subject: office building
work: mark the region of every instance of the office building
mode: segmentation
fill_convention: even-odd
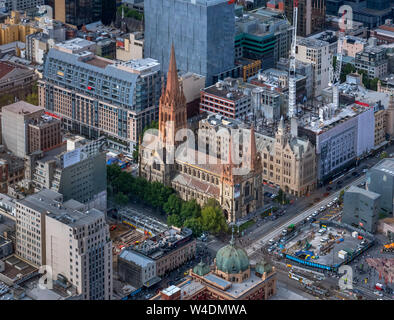
[[[371,30],[379,26],[384,24],[387,19],[392,19],[393,15],[391,5],[391,0],[376,0],[378,1],[372,0],[373,1],[368,0],[366,4],[362,2],[351,4],[353,9],[353,20],[358,22],[362,22],[365,26]]]
[[[349,36],[345,36],[342,41],[342,51],[344,56],[348,56],[354,58],[355,58],[357,53],[362,52],[367,45],[367,41],[364,39],[359,37]]]
[[[277,275],[274,267],[264,260],[252,265],[251,264],[245,250],[236,246],[233,237],[228,245],[224,246],[217,252],[216,257],[212,265],[203,262],[203,260],[192,269],[189,270],[189,274],[184,281],[177,285],[173,285],[163,290],[150,300],[238,300],[267,300],[276,294],[276,282]]]
[[[145,35],[144,56],[158,60],[161,66],[162,72],[166,72],[169,66],[171,45],[173,44],[176,50],[176,56],[179,70],[185,72],[192,72],[206,77],[206,86],[212,85],[215,81],[213,77],[234,68],[235,53],[234,49],[235,21],[234,4],[229,4],[227,0],[144,0]]]
[[[65,201],[72,199],[83,203],[90,208],[95,208],[104,211],[106,210],[107,192],[105,146],[105,140],[103,137],[93,141],[89,141],[81,137],[66,137],[67,142],[59,147],[47,152],[36,152],[26,156],[25,178],[31,182],[35,190],[50,189],[62,194]]]
[[[273,66],[280,58],[288,56],[290,48],[292,33],[292,26],[280,13],[274,14],[271,10],[257,9],[236,19],[235,51],[237,59],[241,57],[256,60],[260,60],[262,69],[266,69]]]
[[[332,180],[333,175],[345,169],[355,163],[357,157],[360,157],[362,154],[367,153],[374,148],[374,109],[367,106],[354,103],[336,111],[332,110],[331,106],[327,106],[319,108],[319,115],[308,113],[304,114],[300,119],[299,130],[300,135],[308,137],[311,142],[316,146],[317,166],[317,176],[319,181],[324,183]]]
[[[381,161],[376,165],[369,169],[367,173],[367,179],[366,186],[367,190],[377,193],[381,195],[380,202],[380,210],[385,213],[393,213],[394,199],[394,158],[386,158]]]
[[[158,119],[158,108],[161,89],[161,75],[159,62],[152,59],[132,60],[125,62],[117,62],[97,56],[87,50],[77,53],[66,52],[52,48],[48,53],[48,57],[44,66],[43,79],[39,81],[39,103],[48,111],[60,117],[62,121],[63,129],[95,139],[102,135],[107,136],[109,147],[115,151],[132,155],[135,146],[144,127],[153,121]]]
[[[379,47],[369,46],[362,51],[357,53],[355,59],[355,66],[357,70],[362,70],[366,72],[368,77],[371,79],[375,78],[379,78],[387,74],[388,70],[388,61],[386,55],[385,49]]]
[[[297,40],[296,53],[296,59],[300,61],[312,64],[313,72],[313,89],[314,97],[321,95],[322,90],[328,87],[329,79],[329,69],[332,62],[332,57],[329,50],[330,44],[325,41],[309,38],[301,38]]]
[[[304,37],[309,35],[323,30],[325,26],[326,5],[326,1],[316,0],[298,0],[298,16],[297,31],[297,35]],[[285,12],[286,17],[289,21],[293,21],[293,16],[294,0],[284,0]]]
[[[244,118],[253,113],[251,99],[250,95],[244,94],[244,90],[235,88],[236,80],[234,79],[225,79],[227,80],[217,82],[216,84],[201,90],[200,107],[200,113],[205,112],[223,115],[228,118],[239,119]]]
[[[144,34],[140,32],[133,32],[135,33],[130,33],[124,37],[116,39],[116,59],[124,61],[132,60],[137,59],[143,59],[144,55]]]
[[[1,119],[2,123],[2,141],[5,147],[15,155],[22,158],[29,153],[29,124],[35,121],[39,121],[44,114],[44,109],[41,107],[32,105],[23,101],[20,101],[2,108],[2,115]]]
[[[205,77],[192,73],[188,72],[183,74],[179,74],[179,81],[186,99],[187,115],[188,119],[199,114],[200,102],[200,91],[205,88]]]
[[[77,293],[82,295],[82,299],[87,300],[111,300],[113,287],[112,252],[112,243],[109,237],[109,227],[106,222],[104,213],[96,209],[85,210],[81,204],[73,200],[61,203],[49,200],[43,206],[41,200],[36,197],[34,199],[30,198],[28,200],[36,206],[49,211],[45,216],[45,224],[46,264],[52,267],[52,275],[53,279],[59,278],[60,275],[65,278],[76,287]],[[53,205],[56,209],[52,209]]]
[[[296,92],[297,102],[306,102],[305,96],[308,100],[313,96],[313,77],[314,71],[312,65],[312,63],[296,60]],[[289,58],[281,58],[277,63],[277,69],[284,71],[289,71]],[[306,96],[299,95],[302,93],[302,78],[305,78],[305,92]],[[301,98],[303,100],[297,100]]]
[[[52,268],[52,274],[53,280],[59,279],[59,275],[65,278],[77,288],[78,293],[83,295],[83,299],[100,300],[111,299],[112,293],[112,243],[109,239],[109,228],[106,222],[104,213],[95,209],[86,210],[84,205],[74,200],[64,201],[62,195],[54,191],[45,189],[38,193],[17,201],[16,233],[17,239],[17,255],[37,266],[48,265]]]
[[[53,18],[64,23],[80,27],[87,24],[98,21],[103,21],[103,23],[109,24],[113,20],[116,9],[116,0],[99,1],[95,0],[88,0],[84,1],[74,0],[46,0],[46,4],[50,5],[53,9]]]
[[[344,198],[344,205],[342,217],[342,222],[354,226],[359,227],[369,232],[373,233],[376,231],[379,217],[379,214],[381,197],[379,194],[363,189],[359,188],[355,186],[351,186],[348,190],[345,191]]]
[[[195,257],[196,249],[196,240],[192,237],[192,233],[190,229],[184,228],[180,229],[175,227],[172,227],[162,233],[148,239],[140,243],[131,246],[125,249],[126,253],[120,256],[119,271],[122,280],[142,286],[148,287],[159,281],[166,276],[169,272],[178,268]],[[131,257],[135,257],[132,261]]]

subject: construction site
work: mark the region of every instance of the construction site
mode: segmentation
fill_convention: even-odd
[[[372,245],[374,240],[373,236],[365,233],[361,234],[358,232],[342,226],[335,222],[321,222],[311,224],[305,228],[298,229],[297,235],[287,242],[282,251],[287,259],[298,262],[302,264],[324,270],[335,271],[343,264],[347,264],[360,254],[366,250]]]

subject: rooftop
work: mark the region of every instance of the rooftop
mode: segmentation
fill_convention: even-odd
[[[79,38],[75,38],[73,39],[72,39],[59,43],[56,44],[56,47],[61,48],[62,48],[73,51],[76,50],[80,50],[88,46],[94,45],[96,43],[85,39]]]
[[[34,113],[40,111],[44,112],[44,108],[40,106],[36,106],[31,104],[24,101],[18,101],[18,102],[5,106],[1,109],[8,111],[9,112],[20,114],[29,114]]]
[[[227,81],[220,81],[213,85],[204,89],[202,89],[203,92],[222,98],[224,98],[228,100],[235,101],[239,100],[245,97],[246,95],[244,91],[244,90],[239,89],[237,85],[234,81],[229,82]]]
[[[141,243],[135,244],[127,248],[129,250],[141,254],[154,260],[156,260],[167,254],[176,248],[189,242],[192,238],[192,233],[190,229],[186,228],[179,229],[174,227],[154,236],[148,239]]]
[[[371,168],[372,169],[378,170],[388,174],[392,176],[394,176],[394,158],[386,158],[382,160],[378,163],[378,164]]]
[[[320,48],[325,47],[329,45],[329,42],[316,39],[312,38],[305,38],[297,37],[297,45],[304,46],[311,48],[319,49]]]
[[[362,195],[371,199],[374,200],[378,199],[381,195],[377,193],[361,188],[360,188],[356,186],[350,186],[350,188],[348,188],[346,192],[349,193],[353,193],[362,194]]]
[[[85,206],[74,200],[72,201],[62,202],[62,195],[52,190],[44,189],[34,195],[30,195],[23,199],[18,201],[20,204],[46,215],[71,227],[88,223],[94,221],[103,215],[102,211],[92,208],[84,212]]]

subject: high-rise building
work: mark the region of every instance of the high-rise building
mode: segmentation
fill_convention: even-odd
[[[311,63],[313,71],[313,93],[315,97],[321,95],[323,89],[328,88],[329,78],[329,70],[331,63],[330,45],[328,42],[315,39],[311,38],[297,38],[296,55],[296,59],[302,62]]]
[[[65,278],[77,288],[78,294],[82,294],[83,299],[98,300],[111,299],[112,295],[112,243],[109,238],[109,227],[105,220],[105,214],[97,209],[86,210],[84,205],[74,200],[64,201],[62,195],[54,191],[45,189],[33,195],[28,196],[22,200],[18,200],[16,206],[16,254],[37,266],[46,265],[51,266],[53,280],[59,279],[59,275]]]
[[[59,146],[62,142],[61,137],[60,124],[60,120],[45,114],[44,108],[27,103],[23,101],[18,102],[4,107],[2,115],[2,140],[7,149],[14,153],[17,156],[22,158],[28,154],[38,151],[48,151]]]
[[[31,182],[35,190],[50,189],[62,194],[65,201],[72,199],[79,201],[90,208],[94,208],[106,211],[107,193],[105,143],[104,137],[92,141],[88,141],[82,137],[76,136],[67,137],[67,146],[63,145],[56,149],[46,152],[35,152],[25,157],[25,178]]]
[[[39,81],[39,103],[48,111],[55,114],[61,118],[63,127],[68,131],[86,136],[90,138],[97,138],[102,135],[108,136],[108,148],[131,155],[144,127],[158,118],[158,110],[161,87],[161,75],[159,62],[152,59],[132,60],[125,62],[117,62],[97,56],[91,52],[85,51],[77,53],[65,52],[52,48],[48,53],[43,72],[43,79]]]
[[[324,29],[325,24],[326,0],[298,0],[298,14],[297,35],[305,37],[313,33],[315,33]],[[285,8],[285,14],[289,21],[293,21],[293,10],[294,0],[284,0]]]
[[[369,46],[364,48],[364,50],[359,52],[355,54],[355,65],[356,69],[365,71],[367,75],[370,79],[377,78],[381,77],[387,74],[388,68],[388,60],[386,56],[386,52],[384,48]]]
[[[281,57],[288,57],[291,41],[293,28],[287,19],[284,19],[282,14],[274,14],[271,10],[263,9],[257,9],[236,19],[236,27],[235,46],[236,58],[243,57],[261,61],[261,67],[263,70],[273,66]]]
[[[214,76],[234,68],[235,50],[234,52],[235,20],[234,5],[225,0],[144,0],[145,22],[145,57],[153,58],[159,61],[163,72],[167,71],[169,66],[171,44],[174,44],[176,51],[178,68],[182,71],[195,73],[206,77],[206,85],[212,85]]]
[[[97,0],[46,0],[45,3],[53,8],[53,15],[54,19],[69,24],[74,25],[79,27],[93,22],[100,21],[107,24],[114,20],[114,16],[116,12],[116,0],[107,0],[103,1]]]

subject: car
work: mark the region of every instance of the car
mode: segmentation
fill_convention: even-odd
[[[282,232],[283,235],[286,235],[287,234],[287,230],[285,229],[283,229]]]
[[[318,214],[318,212],[316,211],[311,215],[314,217],[316,217]]]
[[[332,187],[328,186],[326,189],[326,191],[331,191],[332,189]]]
[[[274,248],[270,247],[266,250],[270,253],[274,250],[272,249]]]
[[[269,242],[270,245],[272,245],[276,242],[275,241],[274,239],[270,239]]]
[[[273,199],[278,195],[273,194],[269,197],[272,199]]]
[[[338,202],[339,198],[337,197],[335,198],[334,199],[333,201],[335,202]]]
[[[383,296],[383,293],[379,291],[375,290],[377,291],[374,291],[374,294],[381,297]]]
[[[343,183],[342,179],[341,181],[340,179],[337,183],[337,185],[339,185]]]

